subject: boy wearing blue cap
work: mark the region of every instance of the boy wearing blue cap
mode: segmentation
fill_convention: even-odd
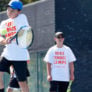
[[[1,22],[0,26],[2,27],[2,26],[7,30],[6,39],[1,40],[0,43],[1,44],[5,45],[5,47],[1,55],[0,64],[0,92],[4,92],[3,76],[4,72],[9,72],[9,69],[11,65],[13,65],[16,75],[18,82],[22,92],[29,92],[29,90],[28,86],[26,82],[27,76],[26,77],[27,73],[27,62],[25,61],[29,60],[30,57],[29,56],[28,50],[26,49],[20,48],[16,43],[16,39],[15,39],[10,42],[10,38],[15,34],[18,32],[21,27],[27,25],[25,26],[29,26],[29,24],[27,18],[24,14],[20,14],[23,7],[23,5],[21,1],[17,0],[11,0],[8,5],[7,9],[7,13],[8,19],[5,20]]]

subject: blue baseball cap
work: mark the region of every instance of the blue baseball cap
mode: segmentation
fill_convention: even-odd
[[[8,3],[8,7],[11,7],[13,9],[22,10],[23,6],[23,3],[21,1],[17,0],[12,0]]]

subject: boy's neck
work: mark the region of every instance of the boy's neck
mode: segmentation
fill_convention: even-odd
[[[62,48],[63,46],[63,44],[57,44],[58,49],[59,48]]]

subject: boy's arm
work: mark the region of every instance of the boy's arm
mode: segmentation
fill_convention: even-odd
[[[47,80],[50,81],[52,80],[51,71],[51,63],[48,63],[47,61]]]
[[[1,41],[0,39],[0,44],[3,45],[7,44],[6,43],[6,40],[0,37]]]
[[[74,63],[72,61],[70,64],[69,62],[70,74],[70,80],[72,80],[73,82],[74,78]]]
[[[10,67],[10,73],[13,77],[14,73],[14,69],[12,65]]]

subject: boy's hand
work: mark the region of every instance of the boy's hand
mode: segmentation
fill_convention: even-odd
[[[48,75],[47,78],[48,81],[51,81],[52,80],[52,76],[50,75]]]
[[[0,42],[1,45],[5,45],[11,43],[10,41],[11,37],[5,39],[4,37]]]

